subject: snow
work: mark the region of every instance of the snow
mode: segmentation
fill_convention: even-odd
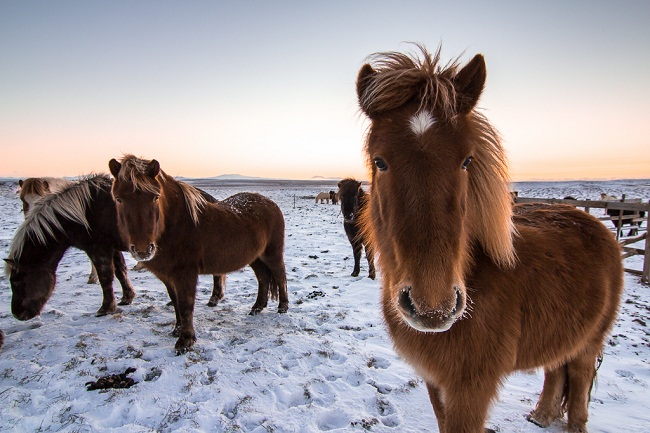
[[[163,284],[146,271],[128,273],[138,295],[133,303],[104,318],[93,315],[102,302],[100,286],[87,284],[88,258],[78,250],[70,249],[58,267],[56,290],[39,317],[23,323],[13,318],[10,309],[11,291],[6,276],[0,276],[0,327],[5,333],[5,344],[0,353],[0,431],[131,432],[332,432],[353,431],[392,432],[437,432],[437,426],[424,385],[411,368],[394,353],[379,310],[379,282],[367,278],[367,263],[362,259],[360,277],[351,277],[353,259],[338,206],[313,203],[313,195],[333,188],[328,184],[268,184],[256,181],[244,186],[205,181],[200,186],[220,200],[239,191],[259,192],[277,202],[286,218],[286,261],[290,306],[288,314],[277,314],[274,301],[259,316],[248,316],[258,288],[250,267],[228,275],[225,300],[215,308],[206,307],[212,288],[211,276],[200,277],[194,321],[198,340],[193,352],[176,357],[171,331],[175,316]],[[636,276],[625,274],[626,289],[620,315],[605,350],[605,355],[592,396],[589,425],[590,433],[650,432],[650,289]],[[491,410],[487,426],[501,432],[562,432],[566,423],[558,422],[544,430],[526,421],[524,416],[533,409],[542,387],[541,371],[516,373],[508,378]],[[598,198],[601,192],[650,200],[650,181],[609,181],[605,182],[539,182],[512,185],[520,196]],[[0,183],[0,254],[6,255],[10,241],[23,218],[13,183]],[[130,388],[88,392],[84,384],[106,375],[122,373],[131,366],[137,369],[131,376],[139,383]],[[641,269],[643,259],[638,256],[628,259],[625,265]],[[114,282],[117,298],[121,295],[118,282]],[[135,263],[129,255],[124,255],[130,267]]]

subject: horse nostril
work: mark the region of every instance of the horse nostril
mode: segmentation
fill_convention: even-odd
[[[400,308],[406,313],[415,318],[418,314],[417,310],[414,304],[410,295],[410,292],[412,288],[411,286],[404,286],[400,291],[398,300]]]
[[[152,252],[155,250],[155,246],[154,243],[150,243],[148,249],[148,254],[154,253]]]
[[[135,245],[131,244],[129,248],[129,250],[132,254],[136,254],[136,250]]]
[[[456,296],[456,301],[455,305],[451,311],[450,315],[453,316],[457,314],[463,307],[463,301],[461,292],[459,286],[454,285],[454,288]]]

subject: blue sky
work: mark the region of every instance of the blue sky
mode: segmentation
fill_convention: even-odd
[[[443,2],[433,1],[227,2],[77,1],[33,2],[1,0],[0,13],[0,176],[68,176],[107,171],[107,160],[128,153],[159,160],[163,169],[172,175],[203,176],[237,173],[245,175],[292,178],[366,176],[361,144],[367,124],[356,105],[355,78],[367,55],[380,51],[413,51],[408,41],[422,42],[433,51],[442,43],[443,57],[469,59],[480,51],[486,58],[489,76],[480,105],[502,134],[509,156],[514,180],[545,179],[650,177],[650,126],[648,104],[650,87],[650,1],[541,1]]]

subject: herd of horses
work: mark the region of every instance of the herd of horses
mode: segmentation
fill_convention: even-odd
[[[527,419],[543,428],[567,414],[567,431],[586,432],[589,396],[606,337],[614,324],[623,288],[623,273],[619,246],[611,232],[593,216],[567,205],[512,205],[506,157],[498,133],[476,107],[487,77],[484,57],[478,54],[464,66],[457,61],[441,64],[439,50],[432,54],[420,45],[417,54],[378,53],[359,70],[356,84],[359,106],[370,122],[364,149],[371,174],[370,194],[355,179],[344,179],[338,185],[345,232],[354,250],[354,276],[359,275],[361,255],[365,248],[370,278],[375,278],[374,262],[381,271],[381,308],[396,351],[424,378],[440,433],[483,433],[488,412],[505,377],[513,371],[543,368],[545,377],[538,403]],[[259,314],[271,300],[278,300],[278,313],[286,313],[289,307],[284,256],[285,223],[282,212],[274,202],[259,194],[240,193],[221,201],[164,173],[157,161],[127,156],[109,161],[110,176],[90,176],[31,202],[10,246],[6,267],[12,291],[11,310],[22,321],[37,316],[55,288],[57,263],[70,246],[84,250],[96,268],[104,299],[96,315],[110,314],[116,307],[112,284],[115,275],[122,286],[121,305],[132,303],[136,293],[129,282],[122,252],[127,251],[165,284],[177,317],[173,330],[178,354],[188,351],[196,341],[192,318],[199,274],[214,275],[214,305],[223,297],[226,274],[250,265],[258,281],[258,296],[249,314]],[[322,199],[335,198],[326,192]]]

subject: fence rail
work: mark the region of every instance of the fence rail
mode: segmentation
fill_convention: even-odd
[[[565,204],[583,208],[588,214],[593,209],[603,209],[606,216],[598,217],[603,223],[610,221],[615,222],[615,227],[610,227],[621,245],[622,259],[638,255],[644,256],[642,271],[634,269],[624,268],[627,272],[641,276],[643,283],[650,284],[650,246],[648,240],[648,224],[650,217],[650,202],[643,202],[639,199],[626,200],[625,196],[619,201],[609,201],[537,198],[521,197],[515,191],[513,195],[515,203],[534,203]],[[639,248],[628,246],[644,240],[644,248]],[[629,230],[628,235],[623,234],[624,230]],[[629,227],[623,226],[630,223]]]

